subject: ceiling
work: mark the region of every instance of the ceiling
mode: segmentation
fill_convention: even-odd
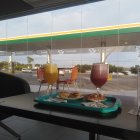
[[[1,0],[0,7],[0,20],[2,20],[16,17],[21,16],[27,15],[35,13],[39,13],[40,12],[53,10],[62,8],[67,7],[74,6],[82,4],[87,4],[85,3],[101,1],[103,0]]]

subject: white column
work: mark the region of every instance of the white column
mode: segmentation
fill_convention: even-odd
[[[15,72],[13,60],[13,54],[12,51],[9,57],[9,73],[14,73]]]
[[[104,63],[105,61],[105,52],[101,52],[101,63]]]
[[[9,57],[9,73],[13,72],[12,71],[12,52],[11,55]]]

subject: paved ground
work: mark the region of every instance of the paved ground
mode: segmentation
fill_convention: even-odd
[[[125,75],[123,76],[113,76],[112,80],[111,81],[107,81],[107,83],[102,87],[101,92],[105,93],[106,94],[113,94],[131,96],[136,96],[137,94],[137,77],[135,76],[129,76]],[[79,74],[78,79],[78,83],[79,91],[82,92],[86,92],[91,93],[96,91],[96,89],[95,87],[91,82],[89,77],[91,76],[88,74]],[[34,92],[38,91],[39,85],[39,83],[36,77],[36,73],[23,73],[19,72],[21,73],[16,73],[15,75],[24,79],[28,81],[30,85],[33,92]],[[43,85],[41,89],[43,91],[47,90],[46,89],[46,85]],[[69,76],[67,75],[65,76],[61,76],[61,78],[64,78]],[[73,87],[74,86],[71,86],[71,90],[74,90]],[[60,89],[62,89],[61,86]]]

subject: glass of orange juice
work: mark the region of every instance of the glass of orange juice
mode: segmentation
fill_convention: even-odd
[[[53,84],[57,82],[58,78],[58,69],[56,64],[55,64],[50,63],[46,64],[44,71],[44,77],[48,84],[51,85],[51,89],[50,96],[51,98],[52,92],[52,88]]]

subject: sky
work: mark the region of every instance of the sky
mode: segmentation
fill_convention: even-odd
[[[36,34],[47,33],[79,29],[91,28],[95,27],[110,26],[114,25],[132,23],[136,22],[140,22],[140,10],[139,6],[140,4],[140,0],[104,0],[104,1],[93,3],[67,8],[32,15],[20,17],[2,21],[0,21],[0,38],[19,36],[26,35]],[[91,64],[100,60],[99,54],[95,53],[86,54],[78,54],[65,55],[67,54],[53,56],[54,63],[58,63],[61,65],[73,65],[79,63],[84,64]],[[135,52],[114,52],[108,57],[107,62],[118,65],[132,66],[140,63],[139,54],[139,49]],[[34,56],[30,56],[35,59],[35,63],[46,63],[47,56],[32,55]],[[18,61],[23,63],[27,63],[26,56],[13,56],[13,61]],[[0,56],[1,61],[8,59],[7,55],[6,57]]]

